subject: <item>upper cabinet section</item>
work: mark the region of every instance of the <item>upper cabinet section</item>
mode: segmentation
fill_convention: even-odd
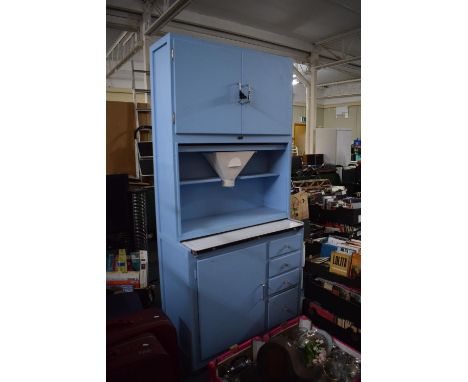
[[[179,134],[213,134],[248,135],[291,135],[292,91],[292,59],[228,45],[219,44],[184,36],[170,34],[169,38],[172,48],[171,54],[172,64],[172,97],[174,117],[174,133]]]
[[[234,47],[220,45],[183,37],[174,37],[174,44],[174,110],[176,114],[175,132],[187,134],[240,134],[241,119],[240,106],[238,102],[239,84],[241,77],[241,67],[242,57],[241,50]]]

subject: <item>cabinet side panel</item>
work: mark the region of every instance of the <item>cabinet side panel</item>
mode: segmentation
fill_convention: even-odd
[[[172,116],[171,89],[171,64],[169,39],[164,39],[165,43],[152,51],[152,60],[151,75],[152,89],[153,137],[155,180],[155,191],[157,215],[157,231],[172,237],[177,237],[177,214],[179,210],[176,202],[175,169]]]
[[[194,277],[194,259],[187,249],[180,244],[167,238],[160,238],[160,260],[162,264],[163,273],[161,275],[161,290],[163,294],[163,309],[177,329],[179,344],[185,357],[192,362],[198,360],[198,330],[196,308],[197,295]]]

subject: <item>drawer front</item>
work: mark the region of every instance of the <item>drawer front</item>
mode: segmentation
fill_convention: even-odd
[[[301,249],[302,243],[302,235],[303,237],[302,230],[300,233],[293,236],[290,236],[274,240],[271,241],[269,245],[269,257],[272,258],[291,252],[296,251]]]
[[[290,288],[296,286],[300,283],[300,268],[272,278],[268,282],[268,290],[270,296]]]
[[[269,299],[268,308],[268,327],[269,329],[278,325],[298,315],[299,295],[299,291],[297,287],[282,293]]]
[[[269,276],[270,278],[275,276],[292,270],[298,267],[300,267],[301,263],[301,251],[297,251],[292,253],[270,260],[269,265]]]

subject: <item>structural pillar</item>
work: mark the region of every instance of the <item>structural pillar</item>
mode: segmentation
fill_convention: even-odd
[[[311,154],[315,152],[314,142],[315,130],[316,126],[317,102],[317,73],[316,69],[312,67],[310,70],[310,86],[306,86],[306,145],[305,149],[307,154]]]

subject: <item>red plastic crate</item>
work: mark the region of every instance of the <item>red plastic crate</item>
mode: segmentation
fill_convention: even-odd
[[[262,340],[261,336],[257,336],[244,342],[239,345],[234,345],[226,352],[217,357],[213,360],[208,363],[209,382],[222,382],[218,375],[218,368],[221,364],[227,360],[236,356],[240,353],[248,349],[252,349],[252,345],[254,340]]]
[[[210,382],[222,382],[218,375],[218,367],[225,361],[236,356],[245,350],[253,348],[252,347],[253,340],[262,340],[266,343],[272,338],[298,325],[301,319],[310,320],[306,315],[302,315],[285,322],[274,328],[269,331],[261,337],[257,336],[238,345],[233,346],[230,350],[217,357],[208,363],[209,379]],[[355,357],[360,357],[360,352],[334,337],[332,337],[333,342],[342,350]],[[317,326],[312,324],[314,328],[321,329]]]
[[[275,328],[266,333],[262,338],[266,343],[270,339],[299,324],[300,319],[303,319],[310,320],[307,316],[303,315],[302,315],[295,318],[285,322],[281,324]]]

